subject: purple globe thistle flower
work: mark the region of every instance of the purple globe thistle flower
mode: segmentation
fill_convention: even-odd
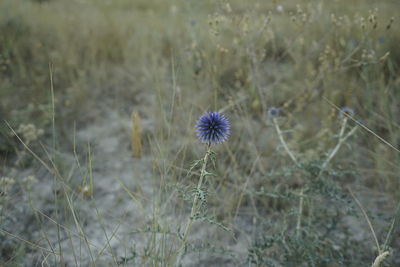
[[[340,108],[340,113],[339,115],[341,119],[343,119],[347,117],[348,116],[353,117],[355,113],[353,109],[347,106],[345,106]]]
[[[207,112],[199,117],[196,123],[196,128],[197,136],[201,142],[206,144],[213,145],[219,144],[225,141],[229,137],[230,131],[230,125],[229,121],[225,116],[218,112]]]
[[[272,118],[277,117],[280,115],[280,109],[275,107],[270,107],[267,111],[268,116]]]

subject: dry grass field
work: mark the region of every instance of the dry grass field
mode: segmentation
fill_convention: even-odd
[[[0,266],[313,266],[317,267],[352,266],[400,266],[400,163],[400,2],[393,0],[248,0],[0,0]],[[230,135],[224,143],[208,146],[196,137],[196,126],[200,115],[216,110],[230,121]]]

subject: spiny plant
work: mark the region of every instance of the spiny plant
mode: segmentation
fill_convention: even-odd
[[[329,164],[344,144],[358,129],[358,124],[352,127],[348,127],[349,119],[353,120],[354,110],[349,107],[342,107],[339,111],[339,117],[341,124],[337,138],[337,143],[329,151],[323,160],[313,160],[309,162],[299,158],[290,148],[286,141],[278,120],[281,113],[279,108],[272,107],[266,112],[272,121],[279,138],[280,143],[302,177],[303,181],[298,193],[285,193],[275,194],[273,196],[293,202],[297,196],[299,208],[291,210],[283,215],[283,224],[278,226],[267,221],[262,222],[261,226],[269,230],[258,236],[248,250],[247,264],[254,264],[258,266],[278,266],[282,264],[286,266],[331,266],[330,264],[339,264],[349,266],[358,266],[367,260],[363,254],[354,256],[354,250],[363,251],[368,250],[368,244],[356,242],[350,238],[346,228],[339,228],[339,224],[345,216],[356,216],[355,206],[348,194],[332,178],[349,174],[342,170],[331,170],[327,168]],[[373,235],[378,255],[371,266],[386,266],[385,260],[390,256],[392,250],[388,247],[393,231],[393,227],[397,224],[398,214],[395,215],[383,245],[380,245],[370,220],[360,202],[349,188],[350,195],[360,209],[368,224]],[[267,192],[263,189],[259,194],[267,196]]]
[[[207,148],[205,155],[202,159],[195,161],[191,169],[195,168],[196,166],[201,165],[200,177],[197,185],[193,192],[193,200],[190,215],[187,220],[181,240],[181,245],[178,251],[178,257],[177,255],[176,265],[179,266],[183,255],[184,255],[187,245],[187,241],[192,225],[195,220],[201,219],[204,215],[202,212],[206,206],[207,200],[207,190],[202,187],[204,180],[208,176],[212,176],[213,174],[207,171],[207,163],[210,161],[215,161],[215,154],[211,149],[212,146],[220,144],[227,140],[230,134],[230,122],[224,115],[219,112],[213,111],[215,112],[208,112],[199,117],[196,124],[196,128],[197,136],[201,143],[206,144]]]

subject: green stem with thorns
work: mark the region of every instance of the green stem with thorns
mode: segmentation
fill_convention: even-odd
[[[199,195],[198,193],[201,189],[202,184],[207,172],[206,173],[206,168],[209,157],[211,153],[210,144],[208,144],[207,151],[203,159],[203,164],[201,169],[200,176],[196,189],[196,192],[194,197],[192,206],[190,216],[188,219],[182,238],[182,243],[180,248],[178,251],[178,255],[176,263],[176,266],[179,266],[182,257],[184,253],[187,242],[187,238],[191,227],[195,219],[195,216],[198,211],[198,205]]]

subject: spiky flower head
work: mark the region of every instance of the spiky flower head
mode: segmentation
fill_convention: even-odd
[[[272,118],[274,117],[278,117],[280,114],[280,109],[275,107],[270,107],[267,111],[268,116]]]
[[[201,142],[206,144],[213,145],[219,144],[225,141],[229,137],[230,131],[230,124],[228,119],[223,115],[219,112],[214,111],[212,112],[207,112],[199,117],[196,123],[196,128],[197,136]]]
[[[347,117],[348,116],[353,117],[355,113],[353,109],[347,106],[345,106],[340,108],[340,113],[339,115],[341,119],[343,119]]]

